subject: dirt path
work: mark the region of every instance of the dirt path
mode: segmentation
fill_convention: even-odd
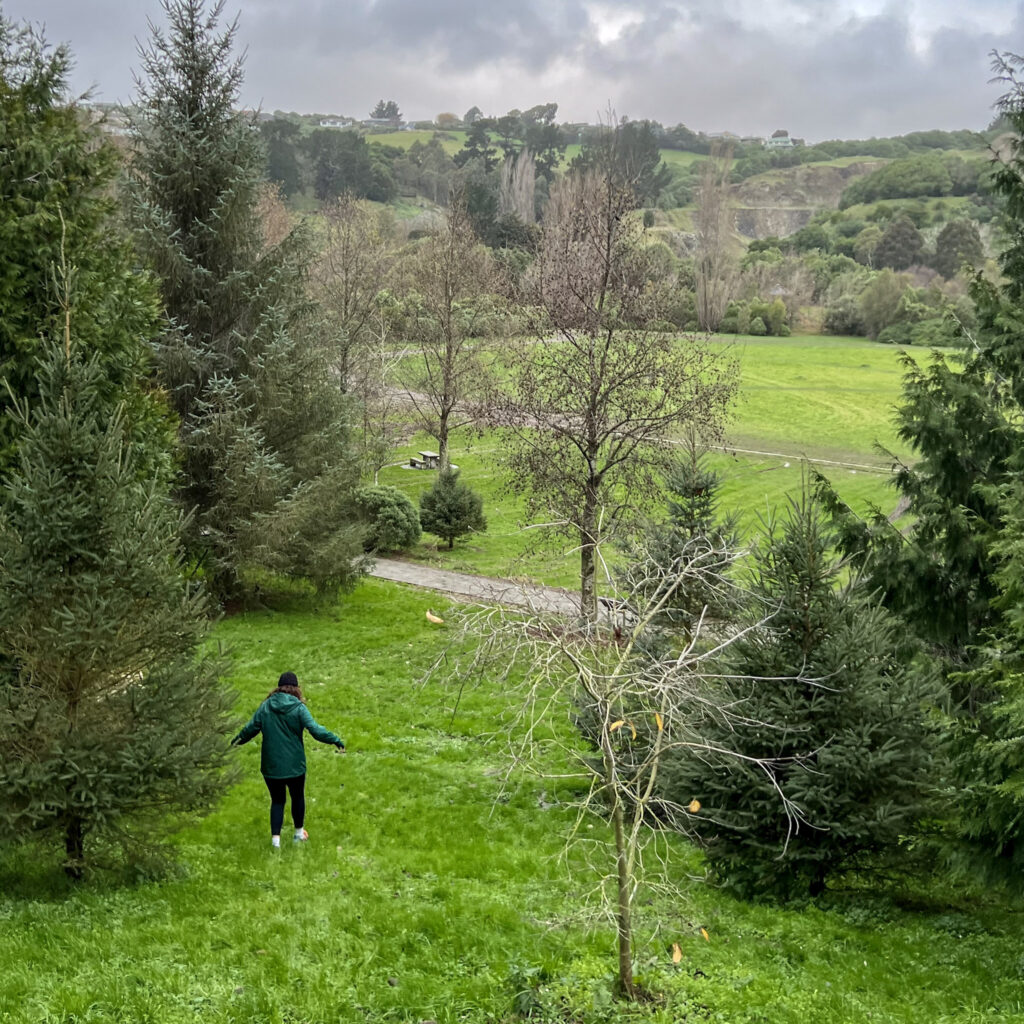
[[[431,590],[463,600],[524,608],[540,612],[570,615],[578,614],[578,596],[561,589],[440,569],[395,559],[378,558],[370,574],[375,577]]]

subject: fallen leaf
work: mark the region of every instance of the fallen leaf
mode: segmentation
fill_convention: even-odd
[[[704,939],[709,942],[710,940],[708,932],[705,928],[701,927],[700,932]]]
[[[658,731],[661,732],[663,731],[663,720],[661,714],[656,712],[655,717],[656,722]]]
[[[609,725],[609,732],[614,732],[620,728],[625,724],[624,720],[619,720]]]
[[[630,722],[629,726],[632,735],[632,739],[635,740],[637,736],[637,732],[635,726]]]
[[[687,811],[692,814],[695,814],[699,812],[701,808],[701,805],[699,801],[694,798],[687,806]]]
[[[672,943],[672,962],[675,964],[679,964],[682,959],[682,954],[681,949],[678,943]]]
[[[440,617],[433,613],[429,608],[426,612],[426,619],[430,622],[434,624],[444,624],[444,620]]]

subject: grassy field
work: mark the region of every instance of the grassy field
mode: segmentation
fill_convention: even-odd
[[[611,1005],[614,938],[610,928],[581,914],[581,896],[596,879],[576,853],[562,859],[564,831],[573,819],[571,785],[517,776],[503,791],[504,745],[496,738],[508,698],[482,685],[468,689],[453,717],[454,686],[417,681],[445,640],[424,621],[427,596],[373,580],[339,603],[315,608],[296,603],[223,621],[214,638],[233,649],[239,717],[247,716],[284,668],[297,671],[315,717],[347,739],[347,756],[309,744],[308,847],[270,852],[256,742],[237,754],[244,776],[212,816],[188,826],[178,839],[179,869],[166,877],[124,885],[97,877],[70,891],[51,862],[19,850],[0,863],[0,1020],[7,1024],[341,1024],[352,1022],[512,1023],[532,1004],[536,1019],[584,1024],[632,1020],[745,1024],[1008,1024],[1022,1015],[1021,914],[972,893],[847,887],[831,890],[818,906],[783,909],[738,902],[687,877],[700,874],[700,858],[682,838],[671,844],[672,873],[687,894],[671,905],[638,899],[636,963],[641,980],[660,1000],[628,1013]],[[608,840],[604,821],[594,819],[587,839]],[[563,766],[549,755],[537,767],[558,772]],[[683,961],[672,964],[672,943],[680,945]]]
[[[839,494],[861,513],[874,504],[885,509],[896,506],[886,462],[872,447],[877,442],[905,457],[908,453],[895,437],[892,418],[902,376],[896,349],[865,340],[821,337],[765,338],[739,337],[721,342],[724,351],[738,357],[743,383],[729,428],[726,450],[713,453],[710,460],[723,478],[721,507],[739,514],[741,526],[751,532],[801,486],[804,459],[830,479]],[[460,539],[452,552],[427,534],[408,556],[438,566],[511,578],[532,578],[552,585],[574,587],[579,579],[574,543],[526,526],[527,518],[522,502],[509,496],[501,463],[502,442],[498,434],[471,435],[463,432],[452,440],[452,460],[460,466],[462,478],[483,495],[488,532]],[[381,482],[399,487],[414,500],[433,483],[434,473],[408,469],[408,457],[435,444],[421,435],[399,451],[400,464],[382,471]]]
[[[413,131],[375,132],[366,135],[366,139],[369,144],[382,144],[406,150],[410,148],[415,142],[426,144],[436,135],[440,136],[443,149],[451,157],[462,148],[466,139],[466,131],[453,131],[437,132],[430,130],[416,130]]]

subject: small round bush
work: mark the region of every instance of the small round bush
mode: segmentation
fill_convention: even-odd
[[[367,528],[363,547],[368,551],[396,551],[406,549],[417,543],[421,535],[421,525],[416,507],[408,497],[396,488],[387,486],[362,487],[356,494],[356,505]]]

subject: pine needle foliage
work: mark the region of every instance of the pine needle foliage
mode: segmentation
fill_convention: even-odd
[[[710,751],[698,758],[689,752],[664,768],[661,781],[670,800],[699,799],[703,809],[694,824],[705,844],[712,873],[742,895],[794,897],[820,894],[830,876],[896,846],[924,811],[927,774],[933,763],[922,706],[929,693],[924,676],[911,670],[898,621],[880,606],[861,577],[844,582],[844,564],[832,549],[833,539],[814,500],[806,495],[791,500],[786,520],[770,523],[752,569],[750,620],[729,647],[718,701],[736,716],[726,724],[710,719],[705,736]],[[716,756],[715,750],[731,750],[730,756]]]
[[[202,593],[184,578],[179,550],[180,515],[167,497],[166,480],[150,476],[152,458],[125,419],[123,406],[107,398],[108,384],[100,359],[66,352],[55,343],[38,371],[38,399],[17,406],[21,439],[17,461],[0,489],[0,655],[5,669],[0,694],[0,842],[35,836],[64,844],[66,872],[77,879],[84,872],[91,843],[113,839],[132,845],[149,841],[165,827],[170,812],[207,810],[223,790],[229,698],[219,686],[216,662],[197,653],[206,631],[207,611]]]
[[[304,493],[322,488],[339,495],[352,494],[358,473],[351,451],[345,401],[330,375],[325,326],[306,294],[306,271],[311,257],[308,234],[299,227],[271,246],[259,215],[263,165],[259,135],[236,107],[243,71],[233,52],[236,22],[221,30],[222,1],[209,6],[202,0],[164,0],[167,31],[154,26],[149,46],[143,50],[134,127],[136,151],[129,171],[128,196],[137,246],[158,277],[169,327],[157,347],[158,376],[180,418],[184,461],[179,499],[192,514],[185,538],[191,555],[204,567],[215,594],[223,600],[243,593],[245,566],[259,563],[324,585],[353,584],[358,577],[359,534],[347,502],[334,500],[321,512],[320,543],[309,533]],[[305,541],[292,547],[281,540],[301,533]]]
[[[488,527],[483,512],[483,499],[467,484],[460,481],[458,471],[448,468],[440,472],[432,488],[420,495],[420,520],[423,530],[436,536],[447,542],[450,551],[456,539],[468,533],[485,531]]]
[[[117,167],[112,148],[100,143],[96,126],[87,128],[83,110],[70,97],[67,79],[72,59],[66,47],[49,48],[40,35],[0,16],[0,377],[11,389],[0,387],[0,474],[14,461],[21,419],[3,414],[12,407],[12,395],[31,400],[37,392],[36,366],[43,349],[43,337],[59,337],[65,330],[64,288],[70,283],[78,296],[75,328],[79,344],[97,355],[104,368],[104,386],[111,395],[121,390],[138,370],[145,353],[135,339],[152,335],[154,300],[144,281],[129,271],[131,264],[111,227],[110,183]],[[70,281],[60,281],[54,269],[66,265]]]
[[[998,107],[1016,136],[993,173],[994,191],[1003,199],[1003,226],[1007,246],[999,258],[1004,278],[997,284],[978,274],[971,286],[979,326],[960,357],[934,354],[931,365],[923,369],[906,362],[903,402],[898,414],[899,436],[913,447],[917,462],[899,466],[896,481],[913,525],[904,535],[878,513],[870,523],[861,522],[831,495],[828,499],[842,531],[844,550],[863,561],[868,576],[887,604],[929,647],[946,677],[946,750],[952,761],[952,780],[942,793],[947,809],[945,855],[956,874],[1020,888],[1024,863],[1024,749],[1019,647],[1021,634],[1016,602],[1020,595],[1024,452],[1024,173],[1024,57],[993,54],[993,70],[1008,89]]]

